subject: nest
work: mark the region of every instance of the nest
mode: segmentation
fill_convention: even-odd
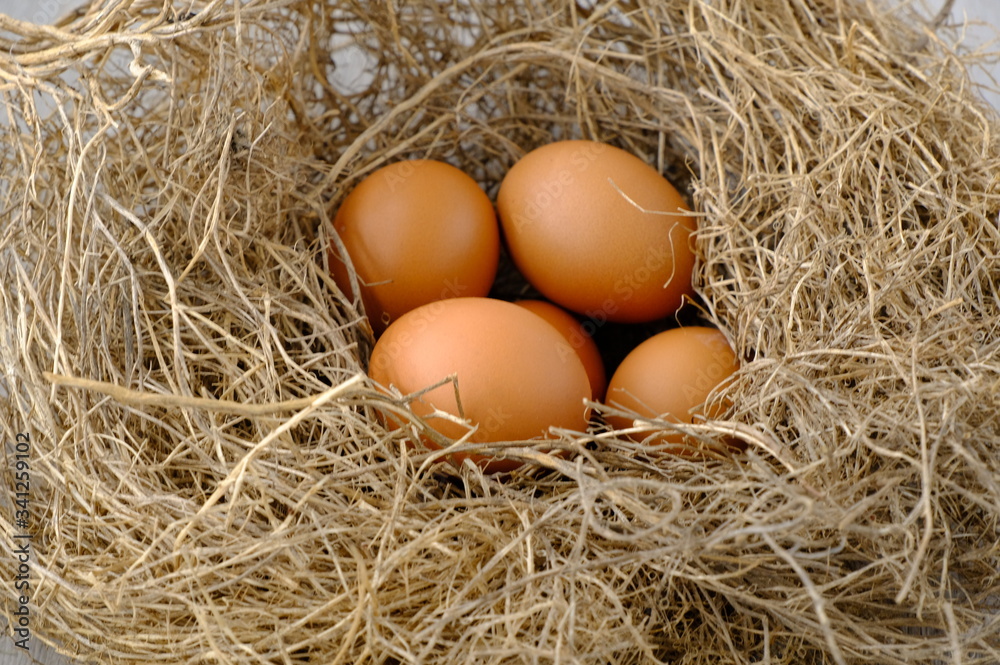
[[[81,660],[110,663],[954,663],[1000,661],[1000,148],[997,119],[980,101],[946,29],[909,11],[858,0],[680,0],[448,2],[94,0],[49,28],[0,19],[0,212],[2,422],[10,470],[18,432],[31,436],[30,524],[13,523],[14,480],[8,472],[0,520],[6,533],[32,531],[31,633]],[[393,406],[364,376],[371,344],[359,306],[339,293],[326,264],[335,205],[362,177],[387,162],[414,157],[445,159],[473,175],[492,197],[509,166],[532,147],[570,136],[607,141],[643,157],[680,185],[700,215],[695,282],[701,319],[723,329],[745,362],[734,382],[712,398],[732,405],[723,419],[686,428],[693,437],[743,439],[747,452],[728,460],[677,458],[605,432],[561,432],[558,456],[521,441],[494,450],[527,463],[507,478],[442,463],[380,426],[376,410]],[[14,619],[16,556],[3,556],[4,613]]]

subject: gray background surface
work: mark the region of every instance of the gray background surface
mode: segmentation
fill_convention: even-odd
[[[51,23],[74,7],[84,4],[79,0],[0,0],[0,12],[17,19],[43,24]]]
[[[984,24],[969,26],[964,44],[968,48],[975,48],[987,40],[996,38],[1000,29],[1000,0],[956,0],[952,10],[951,22],[960,23],[966,20]],[[70,9],[80,4],[80,0],[0,0],[0,12],[15,18],[40,23],[50,23]],[[30,657],[14,646],[9,638],[0,638],[0,665],[28,665],[36,663],[63,665],[67,662],[43,645],[36,639],[32,639]],[[994,65],[988,69],[982,68],[973,72],[976,79],[993,87],[1000,87],[1000,65]],[[1000,92],[986,92],[985,97],[1000,109]],[[1000,43],[988,50],[1000,52]],[[933,6],[943,5],[944,0],[929,3]]]

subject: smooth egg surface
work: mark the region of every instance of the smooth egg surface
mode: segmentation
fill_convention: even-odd
[[[552,302],[585,316],[627,323],[647,322],[674,314],[690,292],[694,257],[691,244],[696,225],[681,194],[658,171],[634,155],[611,145],[592,141],[574,140],[546,144],[524,155],[504,176],[497,198],[497,208],[507,245],[515,264],[529,282]]]
[[[370,361],[370,377],[383,387],[393,386],[405,395],[420,391],[454,374],[457,384],[450,382],[424,393],[409,404],[414,413],[427,418],[426,423],[448,439],[458,439],[469,432],[468,426],[440,417],[429,417],[436,410],[467,419],[476,429],[470,440],[482,443],[551,438],[550,426],[584,432],[589,418],[583,401],[592,394],[587,373],[578,355],[565,352],[563,335],[539,316],[510,302],[485,298],[455,298],[432,303],[409,312],[390,325],[376,343]],[[470,457],[489,472],[511,470],[519,463],[474,454]],[[391,427],[399,426],[390,416],[386,423]],[[453,461],[460,462],[465,455],[452,455]],[[429,447],[436,448],[434,441],[424,440]]]
[[[496,275],[499,258],[500,234],[493,206],[487,195],[472,178],[454,166],[436,160],[410,160],[388,165],[370,174],[342,201],[334,220],[334,226],[357,273],[361,294],[351,288],[347,260],[333,244],[330,260],[331,270],[340,289],[352,298],[360,296],[372,327],[377,335],[406,312],[431,302],[456,297],[486,296]]]
[[[602,358],[596,343],[586,331],[580,321],[567,311],[545,300],[515,300],[515,304],[531,311],[551,324],[563,337],[569,350],[577,354],[581,360],[587,372],[592,391],[592,399],[597,400],[603,399],[606,386],[606,374]]]
[[[721,416],[722,406],[708,413],[701,408],[711,392],[730,378],[739,367],[736,356],[723,334],[715,328],[693,326],[667,330],[647,339],[626,356],[609,381],[606,403],[648,418],[659,418],[676,423],[693,423],[696,417],[703,415],[710,418]],[[616,430],[633,427],[633,419],[609,415],[605,418]],[[684,439],[680,434],[667,432],[657,440],[669,443],[679,443]],[[632,435],[635,440],[642,440],[649,432]]]

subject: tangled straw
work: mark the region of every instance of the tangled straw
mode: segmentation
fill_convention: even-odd
[[[1000,226],[1000,152],[995,115],[980,102],[944,22],[858,0],[633,0],[478,3],[287,0],[210,1],[96,0],[48,28],[0,18],[0,257],[4,435],[31,433],[34,633],[82,660],[113,663],[924,663],[1000,661]],[[711,399],[734,405],[725,419],[689,427],[689,434],[711,441],[736,434],[750,445],[737,460],[677,458],[607,432],[559,432],[557,456],[520,441],[496,451],[528,462],[507,479],[450,467],[379,424],[378,411],[402,408],[363,379],[371,340],[360,309],[338,291],[325,266],[332,211],[346,191],[381,164],[415,156],[445,159],[472,174],[492,196],[509,165],[532,147],[568,136],[610,141],[655,165],[687,193],[700,216],[696,281],[701,317],[724,330],[745,362],[733,383]],[[8,619],[17,603],[12,557],[4,557],[2,581]],[[12,482],[0,520],[11,534]],[[514,296],[517,276],[504,274],[497,288]]]

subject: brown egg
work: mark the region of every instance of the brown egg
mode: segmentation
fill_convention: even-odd
[[[711,391],[728,380],[739,367],[738,360],[723,334],[714,328],[700,327],[687,327],[668,330],[653,336],[636,347],[621,363],[609,382],[605,403],[636,413],[641,417],[657,418],[676,423],[693,423],[698,416],[719,417],[724,406],[705,413],[701,407]],[[605,420],[616,429],[633,428],[633,419],[608,415]],[[668,444],[681,443],[685,437],[675,432],[664,432],[656,441]],[[637,441],[644,439],[650,432],[631,435]]]
[[[578,320],[566,311],[555,305],[541,300],[518,300],[515,304],[527,309],[544,319],[559,331],[565,340],[568,348],[579,356],[587,372],[592,392],[592,399],[597,400],[603,399],[606,383],[606,375],[604,365],[597,345]]]
[[[432,160],[413,160],[395,163],[377,170],[360,183],[343,201],[334,220],[334,226],[358,275],[360,295],[351,290],[346,259],[333,244],[330,260],[332,273],[340,289],[351,298],[361,298],[373,329],[378,335],[390,323],[409,311],[427,303],[454,297],[486,296],[496,275],[499,257],[499,231],[493,207],[488,197],[471,177],[449,164]]]
[[[565,342],[559,332],[540,317],[509,302],[485,298],[458,298],[435,302],[409,312],[390,325],[376,343],[370,361],[370,378],[385,387],[393,386],[405,395],[420,391],[454,374],[457,378],[458,401],[455,384],[449,382],[418,397],[409,404],[413,412],[425,418],[437,410],[456,416],[464,416],[476,429],[470,441],[482,443],[552,438],[549,427],[585,431],[588,417],[583,401],[592,394],[587,374],[577,354],[565,353]],[[456,440],[469,432],[469,427],[441,417],[428,417],[426,422],[445,437]],[[489,472],[508,471],[520,463],[475,454],[470,458]],[[469,455],[450,455],[456,464]],[[398,423],[388,416],[387,425],[397,427]],[[438,447],[432,440],[424,440],[429,447]]]
[[[691,275],[694,263],[690,237],[697,227],[682,196],[660,173],[637,157],[619,148],[592,141],[563,141],[542,146],[526,154],[507,173],[498,192],[497,208],[511,257],[526,279],[551,301],[586,316],[628,323],[652,321],[672,314],[682,305],[684,296],[691,293]]]

